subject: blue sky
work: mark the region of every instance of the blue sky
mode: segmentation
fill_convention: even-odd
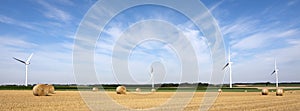
[[[24,60],[29,56],[31,52],[35,52],[29,67],[29,75],[28,80],[30,84],[41,83],[75,83],[75,77],[73,73],[73,66],[72,62],[74,37],[78,27],[85,14],[96,1],[94,0],[82,0],[78,1],[70,0],[0,0],[0,48],[1,54],[0,71],[0,84],[23,84],[25,76],[25,66],[11,58],[16,57]],[[233,82],[274,82],[276,77],[269,75],[273,71],[274,57],[277,58],[279,70],[279,81],[284,82],[299,81],[300,52],[298,51],[300,47],[300,15],[297,13],[300,9],[300,2],[296,0],[224,0],[201,0],[215,18],[220,28],[226,47],[230,46],[231,50],[233,65]],[[156,20],[167,21],[175,26],[179,29],[187,36],[196,52],[198,60],[186,60],[200,63],[199,64],[200,73],[197,81],[204,82],[209,82],[212,66],[209,48],[205,38],[201,32],[190,22],[188,18],[175,10],[164,7],[149,5],[130,8],[120,13],[107,24],[102,34],[100,35],[95,48],[95,69],[98,78],[101,83],[118,83],[114,75],[111,62],[113,47],[123,33],[131,26],[140,21],[150,20]],[[131,72],[132,77],[140,83],[150,83],[149,66],[154,61],[159,61],[165,66],[160,68],[161,64],[156,65],[159,74],[162,82],[178,82],[180,78],[180,62],[172,46],[156,40],[150,40],[136,45],[128,59],[129,63],[128,67]],[[228,83],[228,75],[225,74],[224,82]]]

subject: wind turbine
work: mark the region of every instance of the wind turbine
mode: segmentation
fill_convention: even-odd
[[[232,69],[231,65],[232,65],[230,54],[230,48],[227,50],[229,50],[228,53],[228,61],[224,67],[221,69],[223,70],[227,68],[228,67],[229,68],[229,72],[230,84],[230,88],[232,88]]]
[[[14,57],[12,58],[14,59],[24,64],[25,64],[25,73],[26,75],[25,86],[28,86],[27,82],[28,74],[28,66],[30,63],[31,58],[33,55],[33,53],[31,53],[31,54],[27,59],[26,61],[21,60]]]
[[[150,74],[152,83],[152,89],[151,89],[153,92],[154,88],[154,80],[153,67],[151,66]]]
[[[279,71],[277,67],[276,59],[276,57],[274,61],[275,61],[274,67],[274,71],[270,74],[272,75],[275,74],[276,78],[276,89],[278,89],[278,71]]]

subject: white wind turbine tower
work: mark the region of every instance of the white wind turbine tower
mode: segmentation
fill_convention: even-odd
[[[276,89],[278,89],[278,71],[279,71],[277,67],[276,58],[275,58],[274,62],[275,60],[274,65],[274,70],[271,74],[271,75],[275,74],[276,80]]]
[[[25,86],[28,86],[27,82],[28,74],[28,66],[30,63],[31,58],[33,55],[33,53],[31,53],[31,54],[27,59],[26,61],[21,60],[14,57],[12,58],[20,62],[25,64],[25,73],[26,75]]]
[[[150,76],[151,76],[152,88],[151,90],[154,90],[154,80],[153,67],[151,65]]]
[[[232,65],[231,67],[232,64],[230,54],[231,56],[230,52],[230,48],[227,50],[229,50],[228,53],[228,60],[226,64],[223,68],[223,70],[227,68],[228,66],[229,72],[230,86],[231,89],[232,87]]]

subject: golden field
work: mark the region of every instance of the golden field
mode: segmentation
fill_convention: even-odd
[[[204,92],[198,92],[193,96],[191,100],[184,98],[185,96],[174,97],[175,92],[158,92],[146,94],[127,93],[126,95],[118,95],[113,92],[101,92],[83,91],[83,97],[90,106],[91,107],[98,110],[123,110],[119,108],[125,106],[127,110],[132,109],[149,109],[161,106],[164,108],[158,110],[177,110],[180,108],[180,104],[185,100],[189,100],[189,104],[185,106],[184,110],[199,110],[199,107],[203,98]],[[219,94],[211,108],[208,110],[215,111],[239,111],[246,110],[273,111],[277,110],[286,111],[300,111],[300,91],[288,91],[284,93],[284,96],[275,96],[275,92],[270,92],[269,95],[263,96],[258,92],[223,92]],[[38,110],[90,110],[80,95],[79,91],[56,91],[56,94],[48,96],[33,96],[32,91],[26,90],[0,90],[0,106],[1,110],[23,110],[27,111]],[[190,94],[185,92],[178,93],[181,95]],[[109,97],[102,100],[98,99],[103,97]],[[109,103],[109,101],[119,104],[119,105]]]

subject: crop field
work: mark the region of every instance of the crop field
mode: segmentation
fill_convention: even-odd
[[[245,110],[270,110],[295,111],[300,110],[300,91],[286,91],[283,96],[275,96],[275,92],[271,92],[267,95],[264,96],[259,93],[261,92],[223,92],[219,94],[216,100],[212,106],[209,110],[212,111],[230,111],[234,110],[238,111]],[[80,95],[79,91],[56,91],[56,94],[48,96],[33,96],[32,91],[28,90],[0,90],[0,104],[1,110],[26,110],[30,111],[35,110],[90,110]],[[175,92],[158,92],[146,94],[137,94],[132,92],[125,95],[118,95],[114,92],[100,92],[84,91],[85,95],[89,95],[85,97],[92,101],[85,101],[92,106],[98,106],[97,109],[100,110],[121,110],[113,104],[111,104],[105,100],[100,100],[96,98],[108,95],[109,99],[118,104],[117,106],[123,106],[129,109],[145,109],[154,108],[162,105],[166,106],[162,110],[175,110],[179,108],[181,102],[186,98],[176,98],[172,100],[169,98],[174,98]],[[194,96],[189,100],[188,105],[185,106],[184,110],[199,110],[200,104],[206,104],[201,102],[203,98],[204,92],[196,92]],[[178,92],[182,95],[187,94],[190,94],[186,92]],[[166,103],[170,103],[168,107]]]

